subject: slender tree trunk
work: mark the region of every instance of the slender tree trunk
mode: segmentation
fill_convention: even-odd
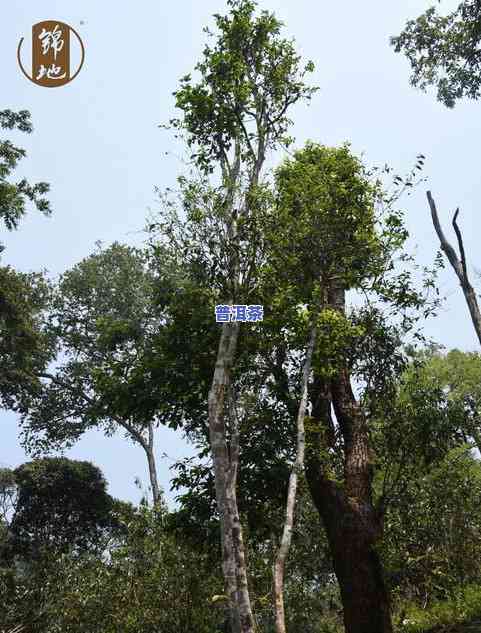
[[[162,498],[159,485],[158,483],[156,463],[154,449],[154,432],[152,423],[150,423],[148,429],[148,443],[145,448],[148,464],[150,481],[151,485],[154,506],[160,505]]]
[[[237,587],[237,599],[240,627],[241,631],[249,631],[255,628],[249,593],[245,549],[241,524],[238,510],[236,489],[239,464],[240,445],[239,426],[236,405],[232,397],[229,397],[228,406],[230,426],[230,464],[227,491],[228,497],[229,521],[232,532],[233,547],[235,554],[235,564]]]
[[[305,444],[305,436],[304,421],[308,400],[308,386],[311,369],[312,357],[315,345],[316,335],[316,326],[313,324],[311,332],[303,368],[301,387],[301,397],[298,410],[297,421],[297,437],[296,458],[290,475],[288,487],[288,494],[286,506],[286,515],[281,540],[274,563],[273,574],[275,621],[277,633],[286,633],[284,602],[284,575],[285,563],[291,546],[297,490],[298,476],[302,473],[304,466]]]
[[[235,572],[237,587],[237,601],[239,616],[240,631],[243,633],[248,631],[253,632],[255,628],[248,585],[247,569],[244,540],[238,510],[235,490],[231,490],[228,494],[228,504],[230,517],[229,522],[231,529],[233,547],[235,559]]]
[[[232,511],[227,509],[229,502],[228,494],[225,501],[226,507],[223,518],[221,518],[221,533],[222,567],[227,594],[229,599],[229,620],[231,633],[241,633],[240,611],[239,607],[238,590],[236,571],[236,564],[233,534]]]
[[[149,473],[149,478],[152,490],[153,504],[154,506],[161,503],[162,497],[159,484],[158,483],[156,462],[154,448],[154,428],[152,423],[149,423],[148,428],[148,434],[147,439],[144,435],[134,424],[122,419],[117,419],[118,424],[128,432],[134,441],[136,441],[142,448],[146,455]]]
[[[223,571],[230,602],[231,622],[234,633],[255,633],[254,621],[249,598],[244,548],[235,492],[238,462],[238,435],[234,422],[231,440],[231,456],[229,452],[227,442],[225,416],[230,397],[231,371],[237,345],[239,326],[238,321],[223,324],[219,345],[215,370],[208,399],[209,411],[209,434],[214,470],[217,505],[220,517],[222,541]]]
[[[239,432],[231,395],[231,371],[236,352],[239,333],[239,322],[223,323],[212,384],[208,394],[209,437],[213,463],[217,506],[220,519],[223,575],[229,600],[230,620],[232,633],[254,633],[255,628],[248,588],[245,551],[237,503],[236,488],[239,459]],[[222,165],[223,180],[226,191],[225,206],[227,221],[227,242],[231,248],[228,267],[231,297],[228,303],[233,303],[232,297],[238,296],[241,276],[239,256],[237,246],[237,214],[234,210],[236,192],[240,184],[241,150],[240,141],[236,139],[234,145],[234,156],[232,166]],[[262,162],[258,162],[250,181],[251,188],[256,184]],[[248,213],[247,195],[245,195],[239,213],[240,217]],[[230,448],[228,444],[228,436],[226,424],[226,412],[229,416]]]

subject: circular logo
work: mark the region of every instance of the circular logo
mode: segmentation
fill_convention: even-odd
[[[56,87],[64,85],[72,81],[79,73],[83,65],[85,56],[85,49],[82,41],[77,31],[67,24],[56,20],[46,20],[32,26],[31,52],[31,71],[29,75],[22,62],[22,49],[25,37],[20,40],[17,50],[17,60],[24,75],[35,84],[46,87]]]

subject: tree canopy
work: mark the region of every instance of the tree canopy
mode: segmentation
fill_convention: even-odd
[[[432,6],[416,19],[408,21],[400,35],[390,38],[395,51],[404,53],[410,63],[412,71],[411,84],[424,90],[431,86],[437,88],[437,99],[451,109],[462,98],[479,99],[481,87],[481,53],[479,46],[481,39],[481,6],[478,0],[463,0],[456,9],[445,15],[440,14],[436,7]]]

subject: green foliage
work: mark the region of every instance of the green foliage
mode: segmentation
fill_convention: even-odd
[[[380,549],[398,602],[425,604],[454,595],[456,608],[435,606],[423,626],[473,614],[480,606],[476,587],[456,596],[456,586],[480,581],[481,468],[468,449],[479,440],[480,357],[459,354],[418,356],[398,379],[407,362],[403,341],[436,306],[418,290],[404,250],[408,235],[396,204],[402,191],[412,187],[425,157],[421,156],[406,180],[394,175],[395,193],[389,193],[382,179],[391,169],[368,170],[347,144],[334,149],[310,142],[276,168],[272,183],[260,178],[267,151],[290,144],[288,109],[315,92],[304,82],[314,65],[302,64],[292,42],[281,37],[281,22],[250,0],[228,0],[228,15],[215,15],[216,32],[195,69],[197,77],[185,76],[174,97],[182,115],[170,123],[179,134],[185,134],[199,177],[179,179],[178,199],[164,195],[162,217],[152,226],[152,253],[116,244],[92,255],[64,274],[52,293],[40,276],[19,276],[7,268],[0,271],[0,360],[5,360],[0,385],[3,403],[22,412],[27,448],[50,449],[72,443],[88,428],[100,427],[110,434],[120,426],[137,440],[150,423],[181,427],[196,444],[198,458],[177,463],[174,485],[181,493],[179,511],[127,507],[109,497],[102,474],[90,463],[56,459],[36,460],[12,472],[0,470],[0,545],[5,564],[0,573],[0,629],[20,622],[37,633],[202,632],[225,631],[226,603],[218,558],[219,529],[206,425],[207,397],[219,334],[212,311],[216,302],[261,303],[266,311],[264,323],[241,328],[230,396],[235,400],[241,440],[238,504],[246,534],[252,599],[261,633],[272,633],[271,566],[283,518],[288,477],[296,443],[293,428],[306,336],[314,321],[319,335],[313,361],[314,382],[332,378],[342,367],[358,380],[375,452],[377,510],[384,515],[386,538]],[[323,633],[339,630],[340,599],[325,538],[302,481],[291,554],[286,570],[285,595],[288,630]],[[477,84],[451,66],[450,82],[436,74],[448,56],[470,55],[464,31],[454,18],[439,21],[432,9],[393,42],[409,55],[420,87],[439,81],[439,95],[449,105],[465,94],[477,97]],[[16,228],[29,198],[47,213],[46,185],[11,184],[7,179],[25,152],[7,141],[0,143],[0,216],[9,230]],[[328,475],[342,483],[345,446],[334,421],[330,448],[320,448]],[[31,132],[28,113],[0,112],[1,127]],[[344,311],[344,292],[357,292],[366,302]],[[413,605],[401,630],[415,630],[422,620]],[[441,39],[455,39],[460,48],[436,49]],[[434,287],[434,271],[425,271],[424,289]],[[58,354],[55,370],[44,368]],[[219,183],[209,177],[218,167]],[[48,301],[49,322],[43,322]]]
[[[59,551],[94,549],[101,541],[105,531],[115,527],[115,520],[113,516],[116,502],[106,493],[106,482],[100,470],[91,463],[71,460],[64,458],[47,458],[25,463],[12,472],[17,490],[15,509],[9,528],[13,544],[13,553],[29,558],[37,558],[46,550]]]
[[[21,159],[26,156],[25,150],[16,146],[9,140],[0,139],[0,219],[5,225],[8,230],[16,229],[25,212],[26,200],[32,201],[39,210],[46,215],[50,214],[50,207],[48,201],[42,196],[50,190],[47,183],[42,182],[30,185],[25,178],[16,183],[11,182],[9,178]],[[9,110],[2,110],[0,114],[0,129],[16,129],[22,132],[29,133],[33,130],[30,119],[30,112],[23,110],[16,113]]]
[[[420,604],[429,604],[436,600],[449,598],[457,586],[481,580],[481,567],[479,555],[479,537],[481,529],[481,465],[470,453],[464,445],[450,451],[445,458],[427,470],[421,467],[415,472],[411,471],[409,477],[404,474],[404,484],[391,501],[385,520],[385,537],[383,548],[386,566],[390,571],[397,601],[415,600]]]
[[[415,167],[406,178],[393,176],[393,188],[390,192],[384,179],[391,171],[389,167],[368,169],[351,151],[348,144],[333,149],[310,142],[275,170],[275,212],[269,209],[263,213],[266,258],[262,268],[261,302],[267,307],[263,330],[289,332],[288,347],[304,347],[310,321],[314,314],[319,327],[319,340],[314,356],[314,367],[318,374],[333,375],[341,360],[347,363],[352,373],[373,389],[381,390],[402,365],[401,341],[407,333],[416,336],[419,321],[429,315],[437,304],[422,291],[432,287],[436,269],[423,271],[421,286],[415,279],[416,268],[412,259],[405,251],[407,236],[402,211],[396,207],[402,193],[416,184],[416,174],[422,168],[423,156],[418,157]],[[326,307],[334,300],[334,294],[348,291],[362,293],[363,298],[343,316],[339,312],[340,305]]]
[[[463,584],[479,582],[481,575],[479,551],[481,483],[481,464],[471,451],[479,436],[479,407],[476,395],[479,389],[479,355],[454,350],[443,356],[435,346],[415,355],[400,380],[390,402],[377,409],[378,419],[373,425],[373,444],[376,451],[378,465],[375,486],[380,505],[386,512],[384,521],[385,537],[382,548],[385,563],[390,575],[396,601],[410,600],[425,605],[452,595],[455,588]]]
[[[455,349],[445,354],[435,351],[425,358],[425,371],[427,379],[441,385],[446,391],[449,401],[462,403],[466,408],[466,412],[474,414],[478,412],[481,402],[481,355],[477,352],[465,352]]]
[[[216,161],[225,159],[236,140],[242,144],[242,158],[247,161],[256,161],[254,147],[256,140],[262,143],[261,155],[269,148],[286,141],[285,135],[290,123],[286,112],[292,104],[303,99],[310,99],[314,89],[307,87],[304,81],[305,75],[314,69],[311,61],[303,67],[291,41],[281,38],[280,33],[282,24],[269,12],[263,11],[256,15],[257,2],[249,0],[228,0],[229,14],[214,16],[217,30],[214,45],[205,47],[202,61],[198,63],[195,69],[200,76],[199,83],[193,83],[190,73],[181,79],[181,86],[175,94],[177,107],[183,111],[183,119],[173,119],[171,123],[175,129],[187,131],[187,144],[193,147],[195,160],[206,173],[213,173]],[[210,38],[215,36],[209,30],[205,29]]]
[[[285,161],[276,171],[277,213],[272,219],[275,224],[271,229],[272,239],[277,238],[275,259],[272,265],[291,282],[306,291],[306,284],[336,274],[343,277],[343,285],[348,288],[358,286],[360,275],[368,276],[369,272],[366,268],[370,261],[376,266],[376,242],[374,229],[376,192],[374,184],[370,182],[361,161],[351,154],[348,144],[338,148],[329,148],[309,142],[304,149],[295,152],[293,158]]]
[[[38,385],[36,374],[50,358],[46,339],[40,335],[40,326],[48,292],[48,284],[42,274],[21,274],[8,267],[0,267],[0,363],[2,370],[0,377],[0,407],[11,408],[18,408],[18,399],[22,392],[34,390]],[[24,179],[16,183],[10,181],[10,177],[21,159],[26,156],[25,150],[14,145],[10,140],[0,139],[0,221],[10,231],[16,229],[25,212],[27,200],[32,201],[42,213],[49,215],[50,211],[49,202],[42,196],[50,189],[46,183],[31,185]],[[0,111],[0,128],[28,133],[32,132],[29,111],[13,112],[9,110]],[[0,243],[0,253],[5,249]]]
[[[57,603],[66,587],[65,582],[69,568],[81,565],[81,561],[100,561],[106,547],[114,548],[125,536],[128,522],[135,514],[130,504],[113,499],[106,492],[106,483],[99,469],[90,463],[58,458],[52,458],[26,463],[14,470],[3,469],[0,474],[0,498],[2,510],[6,510],[0,520],[0,630],[9,630],[20,623],[30,632],[50,632],[50,606]]]
[[[121,427],[130,432],[131,438],[142,432],[148,423],[163,423],[179,426],[182,401],[175,399],[180,388],[178,375],[172,372],[167,354],[179,354],[178,341],[175,351],[168,332],[170,320],[165,307],[179,290],[160,263],[158,271],[149,264],[146,254],[140,250],[115,243],[107,249],[101,248],[65,273],[55,287],[49,306],[49,320],[45,332],[61,353],[54,371],[42,373],[42,387],[23,402],[24,414],[22,419],[25,445],[31,450],[49,450],[74,443],[88,428],[99,427],[110,433]]]
[[[365,334],[365,330],[361,326],[354,323],[343,314],[336,310],[331,308],[327,308],[322,310],[317,319],[318,333],[318,338],[317,342],[318,348],[314,357],[314,363],[316,364],[317,374],[327,378],[331,377],[341,365],[357,340]]]
[[[229,296],[241,303],[256,303],[257,273],[264,254],[263,234],[259,223],[260,210],[270,204],[270,191],[260,177],[268,151],[289,142],[285,135],[290,124],[288,112],[293,104],[310,98],[314,90],[306,85],[305,76],[314,69],[311,62],[303,66],[292,42],[281,37],[281,23],[268,11],[257,12],[257,3],[249,0],[228,0],[228,15],[215,15],[216,32],[206,31],[212,42],[205,47],[201,61],[196,67],[197,77],[185,76],[175,94],[177,107],[182,111],[182,116],[171,121],[172,127],[185,136],[191,153],[190,157],[199,171],[195,177],[179,177],[178,198],[169,190],[162,198],[163,207],[160,219],[149,227],[156,247],[176,261],[185,264],[185,272],[190,281],[201,287],[211,310],[218,301],[225,302]],[[209,178],[214,171],[217,177]]]
[[[289,630],[307,633],[337,633],[340,629],[341,604],[338,587],[333,575],[332,564],[325,535],[317,513],[312,504],[305,482],[302,481],[290,556],[286,567],[285,582],[285,599],[287,624]],[[259,477],[244,475],[239,487],[239,498],[249,565],[250,593],[258,627],[260,633],[274,633],[275,629],[272,599],[272,565],[277,546],[277,536],[284,514],[284,499],[289,471],[281,461],[278,466],[284,466],[284,471],[279,470],[282,481],[267,471],[265,483]],[[200,488],[194,489],[190,480],[191,489],[188,494],[181,496],[181,508],[167,517],[169,529],[175,528],[176,533],[197,549],[207,552],[214,562],[217,558],[219,533],[217,520],[213,519],[208,497]],[[192,478],[199,473],[195,468],[187,471]],[[266,486],[264,501],[260,502],[262,496],[262,482]],[[277,486],[283,488],[280,495],[272,489]],[[251,458],[251,448],[246,449],[247,457]],[[209,490],[208,494],[211,499],[214,493]],[[248,464],[245,470],[249,471],[252,465]]]
[[[0,468],[0,519],[6,522],[10,510],[13,506],[13,500],[16,495],[16,489],[15,476],[12,470],[8,468]]]
[[[271,245],[272,273],[285,279],[310,292],[313,280],[324,284],[334,276],[337,284],[347,290],[374,287],[388,299],[395,298],[396,278],[404,290],[406,302],[413,301],[412,290],[406,273],[393,276],[389,287],[389,273],[394,269],[394,256],[407,263],[411,259],[403,251],[408,235],[403,218],[403,212],[395,207],[404,193],[409,192],[419,181],[418,176],[423,167],[424,155],[418,156],[414,167],[407,176],[392,175],[392,184],[387,181],[392,169],[386,165],[382,169],[375,167],[368,169],[361,159],[353,155],[348,142],[339,147],[328,147],[309,141],[304,148],[296,151],[275,170],[275,214],[266,218],[266,233]],[[401,299],[399,290],[396,300],[399,304]]]
[[[50,293],[50,287],[43,274],[35,273],[30,274],[18,273],[8,266],[0,268],[0,362],[2,369],[0,376],[0,406],[12,409],[21,409],[21,402],[27,394],[35,393],[39,387],[38,375],[52,357],[53,353],[50,339],[43,330],[46,309]]]
[[[454,349],[444,356],[434,348],[414,355],[411,362],[398,383],[396,398],[379,400],[381,443],[377,452],[389,462],[393,460],[403,464],[408,469],[412,464],[426,467],[444,458],[449,450],[467,442],[479,448],[480,418],[479,380],[481,369],[479,353],[463,353]]]
[[[401,343],[406,332],[412,332],[428,306],[408,272],[399,271],[396,266],[407,236],[400,213],[392,208],[401,191],[387,194],[376,175],[371,174],[347,147],[329,148],[311,143],[280,166],[276,173],[276,191],[263,197],[263,204],[256,208],[250,229],[262,254],[257,263],[260,282],[251,296],[266,308],[262,325],[241,327],[237,357],[233,375],[241,435],[241,468],[238,475],[238,505],[251,532],[261,539],[270,537],[280,524],[279,510],[285,502],[289,470],[295,447],[293,424],[298,404],[298,387],[309,323],[316,306],[323,305],[323,296],[333,277],[344,288],[362,289],[369,299],[365,306],[342,315],[338,310],[324,307],[317,315],[318,339],[314,360],[315,375],[332,376],[346,360],[353,374],[366,385],[366,394],[372,399],[394,381],[406,363]],[[202,535],[218,536],[211,522],[215,520],[214,485],[208,454],[208,440],[203,422],[193,418],[186,430],[199,446],[198,459],[189,459],[177,464],[174,486],[181,491],[182,519],[194,530],[200,525]],[[212,319],[215,298],[221,296],[221,285],[208,291],[210,238],[215,240],[217,225],[212,222],[213,214],[198,202],[195,216],[187,214],[186,231],[177,235],[192,235],[190,248],[177,246],[178,258],[197,258],[195,248],[204,249],[206,256],[201,267],[189,262],[184,271],[205,290],[204,299],[210,302]],[[198,321],[190,326],[190,315],[186,310],[180,322],[196,339],[196,347],[188,350],[194,359],[204,352],[206,339],[197,336]],[[338,439],[335,452],[328,455],[331,473],[342,476],[342,443]],[[198,223],[202,222],[202,239],[196,233]],[[412,173],[400,186],[413,181]],[[394,311],[398,320],[387,320]],[[411,309],[415,316],[406,316]]]
[[[109,545],[103,555],[84,554],[75,557],[67,553],[44,559],[42,566],[33,569],[31,574],[18,580],[13,606],[8,620],[4,611],[0,616],[0,625],[6,626],[21,622],[37,633],[53,633],[69,631],[77,633],[135,633],[140,630],[146,633],[192,633],[211,633],[219,629],[225,618],[222,602],[213,601],[213,597],[222,594],[222,581],[212,571],[212,563],[203,553],[189,547],[174,535],[166,532],[162,526],[162,517],[155,511],[142,508],[124,515],[124,536]]]
[[[481,83],[481,54],[479,50],[479,44],[481,40],[481,6],[477,0],[463,0],[453,12],[440,16],[434,6],[414,20],[409,20],[400,36],[390,38],[396,52],[404,52],[412,67],[411,84],[424,90],[429,86],[435,86],[437,90],[437,99],[448,107],[453,107],[457,101],[465,97],[476,99],[480,97]]]
[[[460,588],[455,592],[455,596],[449,600],[437,602],[428,608],[423,610],[416,605],[409,605],[403,612],[402,617],[396,627],[396,633],[429,633],[448,631],[455,633],[469,633],[478,630],[479,620],[481,613],[481,585],[469,585]],[[470,627],[471,620],[477,620],[472,622]]]
[[[333,573],[332,562],[325,534],[317,513],[310,498],[305,482],[301,481],[300,492],[296,512],[296,517],[290,554],[286,566],[284,592],[286,619],[286,626],[289,631],[308,633],[336,633],[342,630],[341,621],[342,608],[338,585]],[[252,597],[259,627],[262,633],[275,633],[275,622],[271,593],[272,579],[272,563],[278,543],[275,539],[264,540],[255,529],[249,542],[249,556]],[[284,508],[281,506],[276,514],[271,514],[271,526],[280,526]]]

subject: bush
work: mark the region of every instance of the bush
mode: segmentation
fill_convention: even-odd
[[[470,585],[455,591],[452,599],[435,603],[427,609],[422,609],[416,605],[410,605],[404,609],[402,615],[396,625],[396,631],[400,633],[427,633],[433,629],[440,632],[446,627],[467,622],[481,616],[481,585]]]

